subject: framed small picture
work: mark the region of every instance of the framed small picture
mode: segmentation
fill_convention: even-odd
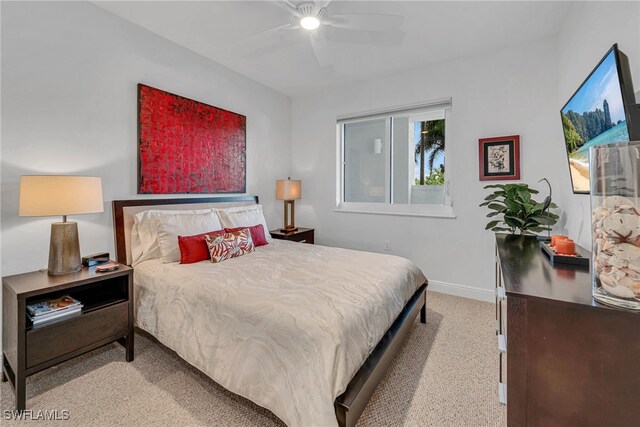
[[[513,135],[511,136],[484,138],[479,140],[479,178],[481,181],[494,180],[520,180],[520,148],[519,135]]]

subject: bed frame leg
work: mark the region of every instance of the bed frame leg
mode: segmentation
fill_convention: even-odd
[[[426,319],[427,309],[427,296],[426,289],[425,287],[424,294],[424,302],[422,308],[421,306],[420,315],[420,321],[423,325],[427,323]],[[425,285],[428,286],[428,281],[429,280],[425,281]]]
[[[426,324],[427,323],[426,318],[426,311],[427,307],[426,304],[427,300],[426,295],[426,291],[425,289],[424,296],[424,303],[420,311],[420,321],[422,324]]]

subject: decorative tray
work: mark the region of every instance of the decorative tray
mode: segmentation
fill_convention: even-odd
[[[549,258],[552,265],[559,264],[565,264],[589,267],[590,263],[591,253],[579,245],[575,244],[576,251],[576,255],[558,255],[550,245],[550,242],[541,241],[540,246],[544,254]]]

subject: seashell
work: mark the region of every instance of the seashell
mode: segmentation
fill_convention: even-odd
[[[636,273],[640,274],[640,266],[639,264],[635,264],[631,263],[633,264],[628,264],[628,266],[627,268],[635,272]]]
[[[628,205],[634,206],[633,202],[629,199],[621,196],[613,195],[615,196],[610,196],[605,198],[602,205],[604,207],[613,209],[622,206],[630,206]]]
[[[593,209],[592,215],[594,222],[598,222],[604,217],[605,213],[606,210],[604,208],[600,207]]]
[[[614,247],[614,243],[612,241],[603,239],[604,241],[604,243],[602,245],[602,251],[610,253],[611,249]]]
[[[631,262],[635,264],[640,264],[640,248],[628,243],[621,243],[613,246],[612,251],[613,255],[610,259],[611,265],[614,265],[619,268],[627,267],[626,265],[622,266],[617,266],[612,258],[617,258],[624,261]]]
[[[616,283],[620,284],[620,282],[622,279],[627,277],[627,275],[624,271],[624,269],[618,269],[613,272],[613,273]]]
[[[598,276],[602,286],[605,291],[613,295],[624,298],[635,298],[635,294],[633,290],[623,286],[618,286],[618,283],[612,275],[604,273],[602,273]]]
[[[622,207],[616,208],[618,209],[611,210],[609,215],[612,214],[618,213],[627,215],[640,216],[640,211],[639,211],[635,208],[631,206],[625,206],[624,208]]]
[[[601,273],[598,277],[603,285],[606,285],[612,287],[618,286],[617,285],[614,275],[606,273]]]
[[[606,274],[612,273],[614,269],[613,267],[608,266],[606,267],[605,267],[600,271]]]
[[[637,283],[633,285],[632,284],[631,289],[634,293],[636,297],[636,298],[640,298],[640,283]]]
[[[623,273],[624,273],[624,275],[628,277],[634,281],[640,281],[640,272],[637,272],[627,267],[619,270],[619,271]]]
[[[633,280],[633,279],[627,276],[617,280],[617,284],[620,286],[625,286],[623,287],[630,288],[633,292],[633,289],[637,289],[640,290],[640,281]]]
[[[606,234],[613,238],[619,238],[634,239],[640,236],[640,216],[617,213],[615,213],[603,219],[602,227]]]
[[[628,261],[614,254],[608,257],[605,262],[609,265],[618,269],[628,267]]]
[[[610,260],[611,256],[603,252],[601,252],[597,255],[596,260],[596,261],[599,265],[606,266],[610,266],[611,264]]]

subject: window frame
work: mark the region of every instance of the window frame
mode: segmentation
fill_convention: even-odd
[[[445,218],[455,218],[451,191],[452,159],[450,147],[452,123],[452,98],[448,98],[421,104],[360,113],[338,117],[336,123],[336,199],[335,212],[408,216],[423,216]],[[415,118],[435,111],[444,111],[445,125],[445,139],[448,143],[445,147],[445,170],[444,203],[440,205],[428,204],[394,203],[392,199],[393,177],[392,155],[393,145],[392,137],[393,129],[393,119],[399,117],[409,117],[409,128],[415,122]],[[345,202],[345,177],[344,128],[345,124],[372,120],[384,117],[386,124],[386,133],[383,143],[385,155],[385,202]],[[413,186],[409,180],[409,192]]]

